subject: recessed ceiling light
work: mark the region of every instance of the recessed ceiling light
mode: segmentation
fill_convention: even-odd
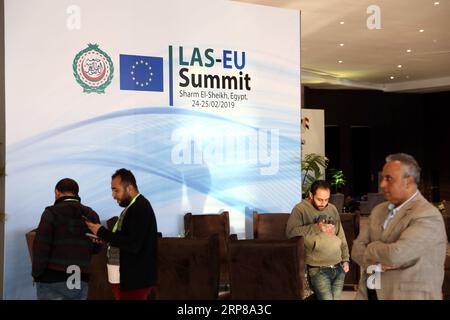
[[[434,5],[439,5],[440,3],[436,1],[435,3],[434,1]]]
[[[406,52],[409,53],[413,50],[410,49],[407,49]]]
[[[343,61],[341,60],[339,60],[338,63],[343,63]]]
[[[340,23],[342,26],[345,22],[344,21],[340,21]]]
[[[390,78],[392,81],[395,77],[394,76],[390,76]]]
[[[338,44],[342,47],[344,46],[344,43],[342,43]]]
[[[396,66],[399,68],[402,68],[402,65],[400,64]]]
[[[424,32],[424,29],[420,29],[419,32],[422,33]]]

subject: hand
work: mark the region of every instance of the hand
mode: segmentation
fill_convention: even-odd
[[[319,222],[318,225],[321,231],[325,233],[329,236],[331,236],[335,235],[335,226],[332,224],[326,224],[322,222]]]
[[[84,221],[86,225],[89,229],[94,235],[97,235],[98,229],[102,226],[101,224],[97,224],[90,222],[86,220]]]
[[[397,266],[394,266],[382,265],[382,270],[383,272],[393,270],[399,269],[401,267]]]
[[[106,242],[102,239],[98,238],[97,239],[95,238],[91,238],[91,241],[95,244],[103,244]]]
[[[335,230],[335,226],[332,224],[328,224],[327,227],[327,234],[330,236],[334,236],[336,234]]]
[[[348,262],[344,262],[342,265],[344,271],[346,274],[349,270],[349,264]]]

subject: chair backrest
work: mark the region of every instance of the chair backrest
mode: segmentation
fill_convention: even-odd
[[[288,213],[259,213],[255,210],[253,213],[253,239],[280,240],[286,239],[286,227],[290,214]]]
[[[352,245],[354,239],[359,235],[360,225],[360,214],[358,213],[341,213],[340,216],[341,223],[343,227],[347,242],[348,242],[349,246]]]
[[[357,211],[357,213],[341,213],[340,216],[341,223],[345,234],[349,250],[349,253],[351,253],[353,242],[359,234],[360,228],[360,215]],[[344,282],[345,285],[350,285],[354,286],[358,285],[360,277],[360,273],[359,266],[355,263],[351,263],[350,270],[346,275]]]
[[[374,207],[383,202],[386,201],[383,193],[368,193],[367,196],[367,201],[360,201],[360,210],[361,214],[368,215],[369,215]]]
[[[194,215],[191,213],[185,213],[184,220],[185,234],[187,238],[208,238],[212,235],[217,234],[219,242],[220,264],[220,274],[221,272],[220,280],[222,284],[229,284],[227,255],[228,249],[227,243],[230,233],[229,214],[226,210],[222,214],[202,214]]]
[[[34,239],[36,235],[36,229],[33,230],[28,232],[27,232],[25,236],[26,238],[28,249],[30,257],[31,262],[32,262],[33,252],[33,247]]]
[[[344,194],[340,193],[337,194],[332,194],[331,193],[329,202],[335,205],[339,213],[340,213],[343,211],[345,196],[344,198]]]
[[[370,209],[371,210],[377,205],[385,201],[385,197],[383,193],[368,193],[367,198],[369,203]]]
[[[207,238],[213,234],[219,234],[219,241],[222,236],[227,239],[230,233],[229,220],[229,215],[228,211],[225,211],[220,214],[202,214],[194,215],[191,213],[186,213],[184,217],[184,223],[186,235],[188,237],[192,236],[198,238],[205,237]]]
[[[304,247],[303,236],[290,239],[282,240],[261,240],[257,239],[249,240],[236,240],[230,239],[229,244],[229,259],[231,294],[231,299],[265,300],[286,299],[303,299],[304,295],[304,276],[305,272],[304,257]]]
[[[109,219],[108,219],[106,223],[107,227],[109,230],[113,230],[113,228],[119,218],[118,216],[114,216]]]
[[[158,238],[158,280],[156,294],[156,299],[185,299],[189,300],[198,299],[215,299],[218,297],[219,283],[219,244],[217,234],[210,237],[202,239],[186,238]]]

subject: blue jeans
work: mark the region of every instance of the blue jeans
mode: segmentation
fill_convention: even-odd
[[[37,299],[40,300],[86,300],[88,295],[88,283],[81,280],[81,289],[68,289],[66,282],[45,283],[39,282],[36,283],[37,289]]]
[[[345,273],[342,266],[340,264],[334,267],[307,267],[308,280],[311,288],[314,292],[318,300],[339,300],[344,285]]]

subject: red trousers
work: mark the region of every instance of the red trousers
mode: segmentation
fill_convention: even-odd
[[[120,290],[120,284],[111,284],[112,292],[116,300],[147,300],[148,297],[153,289],[152,287],[147,288],[143,288],[131,290],[123,291]]]

